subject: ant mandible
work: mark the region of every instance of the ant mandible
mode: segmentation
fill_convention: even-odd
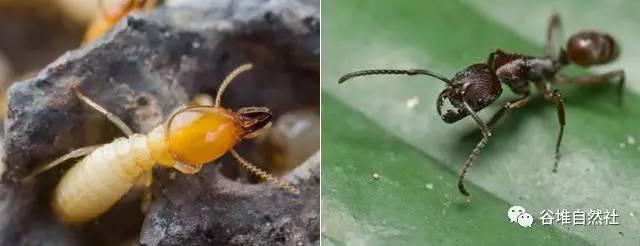
[[[486,63],[480,63],[474,64],[457,73],[450,79],[431,71],[424,69],[398,70],[393,69],[363,70],[346,74],[339,79],[339,84],[355,77],[371,75],[396,74],[401,75],[426,75],[439,79],[447,84],[446,89],[439,94],[437,101],[437,112],[446,123],[454,123],[470,115],[481,130],[483,137],[477,144],[466,160],[459,174],[458,183],[459,190],[465,197],[470,195],[464,184],[464,178],[483,147],[487,144],[491,131],[489,127],[503,117],[508,111],[522,107],[530,101],[530,84],[534,85],[543,95],[546,100],[553,102],[556,106],[560,127],[555,148],[555,158],[553,172],[557,172],[557,168],[560,155],[559,149],[561,144],[565,123],[565,114],[564,103],[558,90],[550,90],[550,83],[561,83],[596,84],[606,82],[614,78],[618,78],[618,103],[621,103],[625,77],[624,70],[616,70],[597,75],[591,75],[572,77],[565,76],[560,72],[563,67],[573,64],[586,68],[595,65],[605,64],[613,61],[619,56],[620,50],[615,40],[608,34],[595,31],[583,31],[576,33],[569,38],[565,48],[556,49],[554,42],[558,37],[561,27],[559,14],[553,14],[548,23],[544,56],[529,56],[513,53],[507,53],[499,49],[490,54]],[[476,113],[492,103],[499,97],[502,92],[501,82],[505,84],[520,97],[509,101],[486,123],[479,117]],[[441,109],[447,99],[455,109],[448,109],[443,113]]]

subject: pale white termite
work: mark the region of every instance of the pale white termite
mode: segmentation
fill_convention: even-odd
[[[76,86],[71,87],[81,100],[102,113],[124,132],[129,137],[119,138],[108,144],[81,148],[71,152],[36,170],[28,178],[50,169],[71,158],[86,156],[66,172],[55,189],[52,200],[53,211],[61,221],[71,224],[81,224],[93,219],[105,212],[126,194],[141,176],[145,173],[147,187],[152,183],[151,171],[154,166],[172,167],[187,175],[199,172],[204,164],[213,161],[229,151],[242,166],[266,180],[295,194],[300,193],[296,188],[281,180],[270,175],[241,157],[233,148],[242,139],[254,138],[270,126],[272,116],[268,108],[260,107],[247,107],[234,112],[220,106],[221,96],[229,83],[238,75],[252,68],[252,64],[245,64],[237,68],[228,75],[220,86],[213,106],[198,105],[185,107],[174,112],[165,123],[156,127],[148,135],[136,134],[119,118],[85,96]]]

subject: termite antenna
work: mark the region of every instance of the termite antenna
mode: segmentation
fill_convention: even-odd
[[[452,85],[451,81],[447,78],[437,73],[424,69],[397,70],[395,69],[378,69],[374,70],[364,70],[352,72],[345,75],[340,78],[338,82],[339,84],[343,83],[349,79],[361,76],[378,75],[389,75],[387,74],[396,75],[425,75],[433,77],[438,79],[448,84],[448,85]]]
[[[242,73],[247,71],[253,68],[253,66],[251,63],[247,63],[240,66],[235,69],[225,77],[225,78],[221,84],[217,92],[217,95],[215,101],[214,107],[220,107],[221,103],[221,97],[226,88],[230,83],[232,81],[239,75]]]
[[[240,156],[234,149],[231,149],[230,152],[239,163],[245,168],[263,179],[268,181],[272,183],[276,186],[280,188],[288,190],[291,194],[300,194],[300,191],[296,188],[283,180],[273,176],[265,171],[254,165]]]

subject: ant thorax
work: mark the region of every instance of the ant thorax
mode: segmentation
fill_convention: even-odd
[[[496,51],[489,56],[488,63],[490,67],[494,70],[499,81],[507,85],[516,93],[520,93],[528,91],[529,82],[550,81],[558,70],[559,67],[553,59],[546,57],[539,57],[527,56],[516,54],[509,54],[497,49]]]
[[[558,70],[558,66],[556,66],[556,62],[550,58],[530,58],[526,60],[526,65],[527,69],[526,79],[533,82],[538,81],[552,81],[553,77]]]

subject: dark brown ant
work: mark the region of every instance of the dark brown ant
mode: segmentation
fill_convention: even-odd
[[[567,77],[559,71],[567,65],[574,64],[585,68],[594,65],[606,64],[615,60],[618,56],[620,51],[616,42],[609,34],[593,31],[581,31],[570,37],[565,48],[556,49],[554,42],[558,37],[561,27],[559,15],[555,14],[549,19],[544,56],[529,56],[512,53],[507,53],[499,49],[490,54],[486,63],[474,64],[457,73],[450,79],[428,70],[423,69],[401,70],[387,69],[358,71],[346,74],[339,79],[339,84],[358,76],[393,74],[416,75],[425,75],[437,78],[447,84],[446,89],[439,94],[437,101],[437,112],[446,123],[453,123],[470,115],[481,130],[483,137],[475,147],[465,162],[459,174],[458,189],[465,197],[470,195],[466,189],[464,183],[465,176],[478,154],[488,141],[491,134],[489,126],[493,125],[509,111],[526,105],[530,99],[530,84],[534,85],[543,95],[545,99],[556,104],[560,128],[556,144],[553,172],[557,172],[557,168],[560,155],[559,149],[562,139],[565,123],[565,114],[564,103],[558,90],[550,91],[550,83],[599,84],[619,77],[618,92],[618,102],[621,102],[625,78],[624,70],[616,70],[597,75],[590,75],[574,77]],[[492,103],[502,94],[501,82],[521,97],[508,101],[486,124],[476,113]],[[448,109],[443,113],[442,108],[446,98],[454,109]]]

